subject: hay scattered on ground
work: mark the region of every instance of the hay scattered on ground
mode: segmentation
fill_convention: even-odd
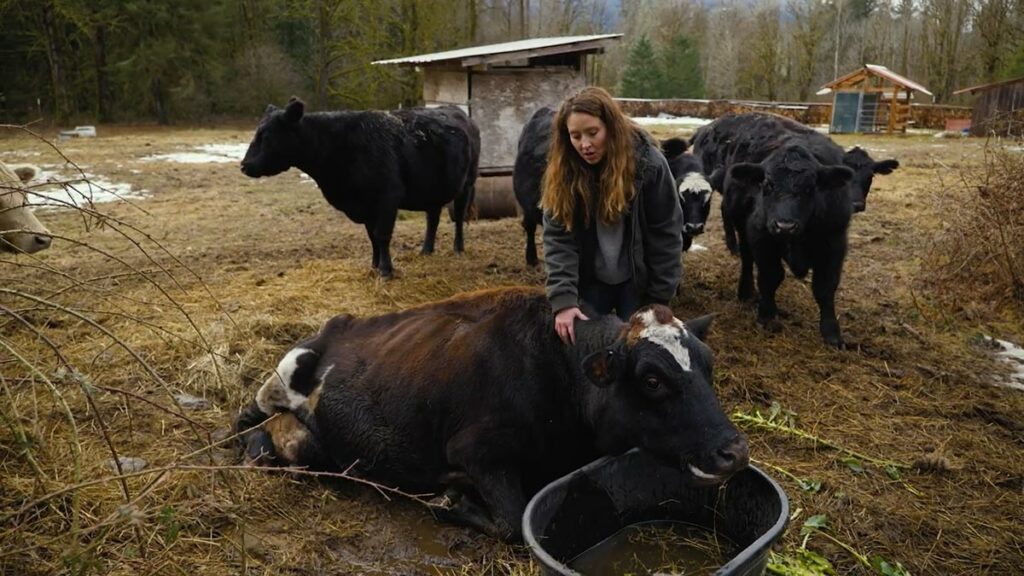
[[[516,221],[473,222],[467,233],[467,255],[453,256],[450,224],[441,226],[436,256],[418,255],[424,220],[415,213],[397,224],[393,247],[398,279],[383,283],[369,274],[369,248],[364,231],[328,207],[318,192],[292,172],[270,179],[245,180],[235,166],[147,163],[138,175],[138,158],[202,144],[245,142],[252,131],[101,128],[100,137],[64,151],[72,160],[152,192],[147,201],[43,214],[56,238],[52,250],[29,256],[0,257],[0,507],[0,573],[33,574],[255,573],[536,574],[523,548],[506,547],[467,530],[439,524],[416,502],[385,498],[366,486],[233,468],[239,461],[228,425],[282,352],[336,313],[377,314],[487,286],[542,283],[542,273],[524,266],[522,231]],[[867,212],[854,218],[851,248],[837,307],[846,336],[860,348],[842,353],[819,345],[815,307],[806,284],[788,278],[780,291],[780,305],[790,313],[781,334],[767,335],[756,327],[754,310],[734,300],[738,264],[725,251],[716,210],[702,242],[710,250],[686,256],[685,284],[673,307],[682,319],[717,311],[711,337],[720,399],[729,413],[762,416],[760,425],[741,423],[750,438],[752,455],[784,484],[795,514],[779,552],[790,553],[801,545],[798,526],[815,513],[828,515],[830,535],[860,551],[900,562],[914,574],[1021,573],[1024,544],[1014,510],[1024,509],[1024,394],[990,385],[996,365],[971,339],[983,324],[1000,328],[993,336],[1021,342],[1024,330],[978,307],[970,317],[952,312],[942,296],[957,290],[956,282],[935,290],[921,273],[944,216],[936,201],[939,189],[958,196],[965,190],[940,186],[943,167],[983,166],[983,146],[973,139],[935,145],[930,138],[859,138],[841,142],[889,149],[902,163],[895,175],[876,178]],[[848,552],[823,537],[809,543],[846,575],[867,571]],[[50,146],[25,135],[0,134],[3,147],[53,156]],[[117,474],[115,458],[142,458],[146,467]],[[186,410],[178,403],[183,393],[205,400],[208,405]]]

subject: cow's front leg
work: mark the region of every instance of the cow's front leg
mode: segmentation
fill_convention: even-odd
[[[745,232],[739,234],[739,251],[741,263],[741,269],[739,282],[737,292],[737,296],[740,301],[748,301],[752,299],[753,295],[753,265],[754,259],[753,252]]]
[[[444,494],[433,499],[430,503],[434,510],[437,517],[444,521],[473,528],[483,533],[493,536],[497,536],[497,530],[491,517],[487,510],[477,502],[469,495],[455,488],[448,488]]]
[[[758,321],[767,329],[772,332],[777,332],[781,330],[781,326],[777,318],[778,310],[775,299],[776,292],[784,277],[784,269],[782,263],[781,255],[773,245],[762,245],[757,248],[755,256],[758,270],[757,280],[760,297],[758,309]]]
[[[522,517],[527,501],[521,482],[520,470],[512,463],[520,461],[514,449],[503,450],[499,447],[515,447],[521,444],[520,435],[513,430],[489,423],[483,423],[463,430],[449,441],[446,450],[448,461],[456,469],[463,470],[489,512],[493,527],[484,529],[490,534],[506,542],[516,542],[522,539],[521,527]]]
[[[835,310],[835,294],[838,288],[841,276],[843,257],[842,253],[826,256],[818,261],[813,269],[812,284],[812,291],[819,309],[819,327],[822,338],[826,344],[842,349],[845,345],[841,333]]]
[[[493,525],[493,535],[505,542],[518,542],[522,540],[521,524],[527,501],[523,490],[519,471],[510,467],[501,467],[483,466],[476,468],[471,466],[467,472],[481,498],[489,510]]]
[[[421,254],[426,255],[433,254],[435,248],[436,234],[439,224],[441,212],[441,208],[427,210],[427,227],[421,251]]]
[[[390,251],[390,245],[397,216],[397,207],[386,207],[378,212],[374,228],[374,236],[379,254],[379,265],[378,269],[382,278],[389,279],[393,277],[393,269]]]
[[[372,222],[366,222],[365,228],[372,247],[372,270],[378,270],[379,268],[380,252],[374,234],[374,226]]]

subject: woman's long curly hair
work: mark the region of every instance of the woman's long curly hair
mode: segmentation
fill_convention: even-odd
[[[636,168],[634,146],[641,129],[624,114],[608,92],[599,87],[588,87],[569,97],[562,103],[552,127],[553,135],[542,186],[541,207],[571,231],[574,221],[574,209],[582,209],[585,226],[589,227],[593,201],[597,203],[597,215],[603,222],[610,224],[619,218],[626,210],[634,194],[634,179]],[[599,169],[599,176],[595,179],[591,168],[573,147],[568,131],[567,120],[571,113],[584,113],[600,119],[606,127],[605,154]],[[596,189],[591,192],[592,183]]]

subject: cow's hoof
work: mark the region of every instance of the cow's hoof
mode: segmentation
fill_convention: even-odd
[[[764,329],[770,333],[774,334],[778,333],[782,331],[782,323],[776,318],[770,318],[766,319],[759,319],[759,322]]]
[[[861,347],[857,344],[845,342],[841,337],[824,337],[823,340],[828,345],[839,350],[847,350],[856,351]]]
[[[277,460],[272,439],[270,434],[264,430],[254,430],[245,435],[244,456],[244,463],[248,466],[260,467],[273,466],[277,465]]]

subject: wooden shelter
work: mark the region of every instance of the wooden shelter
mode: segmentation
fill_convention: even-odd
[[[925,87],[880,65],[866,64],[866,65],[825,85],[817,94],[822,95],[832,92],[834,96],[830,126],[830,133],[868,133],[872,132],[889,133],[905,132],[911,116],[911,101],[915,92],[933,96]]]
[[[966,88],[953,92],[954,95],[969,94],[978,94],[973,106],[970,131],[972,135],[983,136],[988,134],[1003,135],[1024,135],[1024,77],[1013,79]]]
[[[537,38],[378,61],[372,64],[414,66],[423,72],[423,99],[426,107],[453,104],[462,107],[479,126],[482,140],[481,161],[481,175],[511,175],[516,153],[518,137],[523,126],[537,109],[545,105],[556,106],[568,95],[589,84],[587,55],[602,53],[607,45],[620,39],[622,34]]]

